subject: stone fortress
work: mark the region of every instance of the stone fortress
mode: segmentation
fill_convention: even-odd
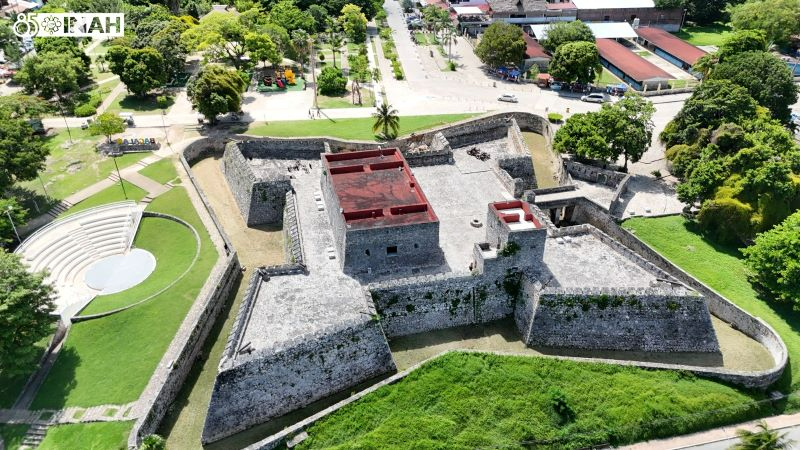
[[[523,342],[532,347],[719,354],[720,348],[709,311],[731,323],[739,318],[683,282],[608,233],[609,213],[571,190],[568,172],[562,167],[558,175],[560,188],[538,189],[530,154],[522,139],[521,128],[550,137],[549,123],[529,113],[507,113],[481,118],[383,144],[322,139],[248,139],[227,143],[221,165],[246,224],[282,224],[285,234],[287,264],[255,269],[220,364],[203,433],[206,444],[280,417],[332,395],[396,371],[388,340],[404,335],[512,318]],[[772,343],[769,327],[748,315],[741,323],[776,355],[782,342]],[[719,370],[717,377],[758,387],[781,374],[770,372],[755,381]]]

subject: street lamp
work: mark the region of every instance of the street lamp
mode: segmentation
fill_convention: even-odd
[[[128,197],[124,186],[124,182],[121,176],[116,160],[117,156],[113,155],[112,154],[112,159],[114,163],[123,192],[125,199],[128,200]]]
[[[13,208],[10,204],[6,209],[6,213],[11,224],[13,230],[18,242],[20,243],[22,242],[19,235],[15,225],[13,221],[13,219],[11,215],[11,210],[12,212]]]
[[[37,173],[37,178],[40,182],[42,186],[45,197],[48,202],[51,200],[51,199],[48,192],[47,191],[45,183],[43,181],[39,175]]]
[[[314,96],[313,101],[313,109],[319,110],[317,97],[317,93],[315,63],[314,42],[313,38],[309,38],[310,53],[311,71],[313,87]]]
[[[171,143],[170,145],[168,134],[168,130],[165,123],[166,110],[162,108],[162,125],[164,129],[165,133],[165,139],[167,144],[171,149]]]
[[[57,98],[57,101],[62,117],[64,120],[68,134],[69,138],[70,145],[73,145],[73,142],[70,129],[59,98]]]

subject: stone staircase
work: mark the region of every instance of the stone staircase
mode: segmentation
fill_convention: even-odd
[[[45,436],[48,429],[52,424],[48,421],[37,421],[30,426],[23,439],[21,448],[36,448],[41,443]]]
[[[63,200],[48,210],[46,214],[54,218],[56,218],[63,213],[73,206],[73,204],[64,200]]]

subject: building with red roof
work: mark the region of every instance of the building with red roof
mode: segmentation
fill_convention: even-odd
[[[668,83],[673,77],[669,74],[616,41],[611,39],[597,39],[596,42],[602,65],[617,76],[637,90],[649,90],[669,87]]]
[[[538,41],[526,33],[523,33],[523,37],[525,41],[526,45],[525,65],[524,70],[526,71],[535,64],[539,70],[545,70],[551,59],[551,57],[545,50]]]
[[[323,193],[342,267],[356,272],[362,268],[381,270],[399,264],[412,266],[429,264],[442,256],[439,244],[439,221],[401,152],[395,148],[327,154],[321,156],[324,167],[322,181]]]
[[[706,52],[671,34],[659,28],[647,27],[636,29],[638,40],[643,46],[652,50],[659,56],[677,66],[688,71],[697,60],[706,54]]]

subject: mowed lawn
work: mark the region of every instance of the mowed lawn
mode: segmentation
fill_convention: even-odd
[[[140,174],[156,181],[162,184],[175,180],[178,176],[174,163],[170,158],[165,158],[151,164],[139,171]]]
[[[129,421],[122,422],[105,422],[59,425],[49,429],[44,440],[37,448],[41,450],[123,450],[127,449],[127,439],[134,422]]]
[[[323,117],[322,119],[293,121],[277,121],[266,123],[252,124],[245,133],[262,136],[291,137],[326,136],[344,139],[373,141],[378,139],[371,129],[376,119],[372,118],[355,118],[328,120]],[[448,114],[444,115],[408,116],[401,116],[399,122],[399,137],[415,132],[432,128],[476,116],[476,114]]]
[[[791,370],[786,371],[778,386],[782,391],[795,390],[800,386],[800,364],[795,362],[800,360],[800,315],[789,307],[772,303],[760,298],[747,279],[744,261],[737,248],[722,246],[705,239],[693,229],[690,222],[679,215],[659,218],[636,218],[625,221],[623,226],[672,262],[756,317],[760,317],[778,332],[786,344],[789,352]]]
[[[674,34],[678,37],[696,46],[713,45],[719,47],[732,32],[731,26],[726,25],[718,22],[712,25],[701,26],[683,27],[681,31]]]
[[[91,406],[105,404],[124,404],[135,400],[139,397],[218,258],[218,254],[183,187],[176,187],[152,201],[146,209],[166,213],[182,218],[195,227],[201,235],[201,254],[191,272],[168,290],[149,301],[128,310],[99,319],[74,324],[54,366],[39,391],[31,409],[60,408],[68,406]],[[184,235],[184,230],[175,229],[177,239]]]
[[[65,217],[72,214],[94,207],[110,203],[125,201],[127,195],[127,200],[134,200],[139,201],[147,195],[146,191],[131,183],[123,180],[122,186],[118,181],[111,186],[77,203],[62,214],[61,217]]]
[[[334,449],[373,448],[388,449],[433,448],[460,449],[491,448],[515,449],[530,448],[578,448],[607,443],[622,444],[651,438],[680,434],[748,419],[770,412],[769,407],[755,404],[762,394],[748,394],[720,383],[698,378],[684,372],[648,370],[630,367],[531,357],[518,357],[473,353],[450,353],[431,361],[396,384],[383,387],[307,428],[309,438],[297,447],[304,449]],[[558,398],[571,413],[558,414],[554,405]],[[715,414],[692,416],[688,415],[709,410],[718,410]]]

